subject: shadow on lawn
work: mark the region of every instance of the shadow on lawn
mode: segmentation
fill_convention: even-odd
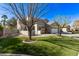
[[[14,47],[21,43],[22,41],[18,38],[12,37],[9,37],[5,38],[0,38],[0,53],[12,53],[14,48],[11,47]]]

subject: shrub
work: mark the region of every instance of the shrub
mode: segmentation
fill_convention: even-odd
[[[2,32],[3,28],[0,24],[0,32],[1,30]]]
[[[3,34],[3,28],[0,24],[0,36],[4,35]]]

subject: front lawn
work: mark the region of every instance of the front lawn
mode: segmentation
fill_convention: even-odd
[[[69,37],[63,36],[59,37],[61,36],[50,36],[46,37],[32,37],[34,38],[32,39],[37,41],[33,43],[23,43],[22,40],[28,39],[25,37],[13,37],[1,38],[0,41],[0,53],[9,53],[24,54],[33,55],[38,56],[36,55],[40,56],[38,55],[45,56],[74,56],[78,55],[79,47],[79,40],[75,40],[75,39]]]

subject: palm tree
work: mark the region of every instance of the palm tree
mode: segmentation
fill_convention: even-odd
[[[4,37],[5,35],[5,31],[6,19],[8,19],[7,15],[2,15],[1,19],[2,17],[3,28],[4,26],[3,32]]]

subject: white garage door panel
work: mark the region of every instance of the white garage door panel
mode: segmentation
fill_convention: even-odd
[[[54,34],[52,33],[57,33],[58,31],[58,29],[51,29],[51,33]]]

